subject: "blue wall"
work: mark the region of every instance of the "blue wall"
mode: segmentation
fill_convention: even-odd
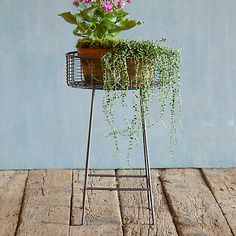
[[[1,0],[0,7],[0,123],[0,168],[68,168],[84,167],[84,162],[90,95],[90,91],[68,88],[65,83],[65,52],[74,49],[75,39],[71,33],[72,27],[64,23],[56,14],[73,8],[70,1],[53,0],[49,1],[43,0],[38,1],[32,0],[17,1],[9,0]],[[236,17],[235,13],[236,5],[236,0],[168,0],[135,0],[129,8],[134,18],[143,20],[145,24],[134,30],[124,34],[124,37],[139,39],[154,39],[167,38],[170,45],[182,49],[183,57],[183,73],[184,127],[178,148],[173,161],[168,155],[168,139],[167,132],[163,127],[152,128],[149,132],[149,142],[152,167],[196,167],[200,166],[209,167],[236,166],[236,108],[235,104],[236,98]],[[112,158],[112,141],[104,137],[107,128],[102,111],[102,92],[98,92],[96,96],[92,153],[93,167],[100,168],[110,168],[127,167],[127,163],[121,154],[120,158]],[[132,154],[131,163],[133,167],[143,166],[143,161],[141,145]],[[122,140],[124,147],[127,141]]]

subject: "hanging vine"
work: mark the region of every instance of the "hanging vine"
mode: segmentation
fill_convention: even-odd
[[[154,97],[157,87],[159,108],[159,118],[156,120],[164,122],[169,129],[169,147],[171,158],[173,155],[173,145],[177,143],[176,110],[176,105],[179,106],[178,112],[182,113],[181,102],[180,79],[181,56],[179,50],[172,49],[165,46],[161,42],[150,41],[118,40],[115,44],[110,52],[105,55],[102,59],[104,70],[104,82],[105,96],[103,102],[103,109],[105,116],[110,128],[110,134],[113,138],[116,152],[119,152],[119,136],[123,136],[128,137],[129,143],[128,158],[131,150],[138,140],[142,127],[140,116],[140,101],[142,101],[143,115],[147,121],[149,126],[151,125],[150,112],[150,107]],[[116,123],[114,117],[114,108],[115,104],[121,104],[121,108],[123,112],[126,128],[121,130],[116,128]],[[133,90],[133,115],[131,119],[126,118],[125,108],[127,104],[126,98],[127,92],[132,86]],[[165,112],[169,112],[169,125],[164,119]],[[158,76],[158,83],[155,82]],[[137,93],[140,88],[140,94]]]

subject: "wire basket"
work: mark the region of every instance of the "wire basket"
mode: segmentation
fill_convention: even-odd
[[[95,58],[93,59],[89,58],[89,60],[85,58],[86,59],[81,59],[78,55],[77,51],[74,51],[66,53],[66,77],[67,85],[72,87],[75,88],[96,89],[103,89],[103,80],[102,82],[100,78],[100,81],[96,80],[97,75],[98,73],[101,78],[103,74],[100,67],[100,71],[95,73],[92,71],[101,65],[101,63],[100,59]],[[130,84],[130,90],[137,89],[139,89],[136,84],[131,81]],[[86,72],[86,68],[90,70],[91,76],[88,76]],[[158,78],[156,78],[154,86],[158,84]],[[97,74],[94,76],[92,75]]]

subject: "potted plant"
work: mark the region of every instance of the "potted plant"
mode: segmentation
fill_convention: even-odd
[[[119,39],[115,37],[123,31],[128,30],[136,26],[141,24],[141,21],[129,20],[128,18],[128,14],[123,8],[126,3],[131,3],[131,0],[117,0],[113,1],[105,0],[74,0],[73,3],[77,8],[78,12],[74,14],[70,12],[65,12],[58,15],[62,17],[68,22],[76,26],[73,33],[80,38],[77,43],[78,54],[81,60],[82,67],[86,83],[90,83],[93,85],[103,85],[103,72],[101,59],[115,44]]]
[[[59,14],[68,22],[75,25],[74,34],[79,37],[77,47],[86,84],[103,86],[105,93],[103,104],[103,109],[114,140],[115,150],[119,151],[118,136],[127,136],[129,139],[129,150],[131,150],[142,129],[140,117],[139,119],[140,105],[139,96],[142,102],[142,108],[144,117],[148,122],[149,127],[153,122],[150,121],[149,113],[151,102],[155,95],[156,87],[158,88],[159,116],[158,120],[163,121],[165,111],[169,108],[170,152],[172,157],[172,144],[177,142],[176,114],[175,113],[177,103],[181,109],[180,78],[179,70],[180,71],[181,58],[179,50],[168,48],[165,44],[164,40],[158,41],[148,41],[125,40],[116,37],[120,32],[131,29],[143,23],[141,21],[129,20],[128,14],[123,8],[126,4],[130,4],[132,0],[74,0],[73,3],[79,11],[76,13],[66,12]],[[120,104],[126,126],[121,130],[116,128],[115,115],[115,110],[116,104]],[[133,112],[133,116],[128,118],[125,111],[127,90],[133,87],[133,101],[132,106]],[[158,84],[155,82],[158,75]],[[136,92],[140,91],[139,95]]]

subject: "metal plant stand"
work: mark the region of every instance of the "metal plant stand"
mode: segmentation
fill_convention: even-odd
[[[66,54],[66,70],[67,84],[72,87],[79,88],[92,89],[90,110],[87,147],[85,167],[85,173],[83,193],[82,212],[82,219],[81,224],[84,225],[85,223],[86,206],[87,190],[97,190],[120,191],[145,191],[147,192],[148,208],[151,212],[152,220],[152,224],[156,224],[156,219],[154,205],[153,193],[152,189],[151,176],[149,157],[148,144],[146,128],[146,123],[144,113],[143,103],[141,94],[143,92],[140,88],[140,106],[142,126],[143,140],[144,163],[145,165],[145,175],[121,175],[113,174],[115,175],[105,174],[89,174],[89,170],[90,152],[92,132],[93,116],[94,107],[95,91],[98,89],[103,89],[102,86],[93,85],[91,80],[91,84],[85,83],[83,75],[81,68],[80,59],[75,51]],[[88,177],[128,178],[146,178],[146,188],[124,188],[96,187],[87,187]]]

